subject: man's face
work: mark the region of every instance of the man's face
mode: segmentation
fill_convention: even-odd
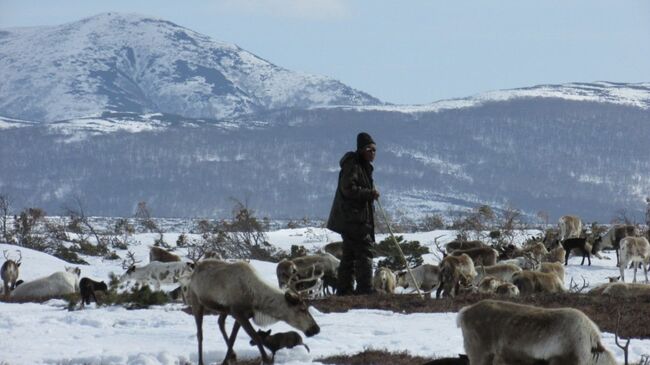
[[[374,161],[376,153],[376,145],[374,144],[370,144],[362,149],[361,152],[362,156],[366,161],[370,162]]]

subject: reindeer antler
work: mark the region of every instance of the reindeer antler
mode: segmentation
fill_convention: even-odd
[[[3,250],[3,255],[5,259],[5,260],[9,260],[9,257],[8,259],[7,254],[8,250]]]
[[[132,266],[133,266],[138,263],[142,261],[141,260],[137,260],[136,261],[134,252],[133,252],[129,250],[127,253],[127,257],[123,260],[122,265],[123,270],[127,270]]]
[[[626,341],[625,346],[622,346],[619,342],[619,337],[618,335],[619,331],[619,327],[621,318],[621,314],[620,309],[618,309],[617,324],[616,323],[615,338],[615,342],[617,346],[621,348],[624,352],[624,361],[625,359],[624,365],[628,365],[628,353],[630,341],[629,337]]]
[[[18,261],[17,259],[16,264],[20,264],[22,259],[22,255],[21,250],[15,250],[18,252],[19,256]]]
[[[585,276],[581,276],[583,281],[583,283],[581,287],[579,287],[577,282],[574,281],[573,277],[571,278],[569,286],[569,292],[574,293],[580,293],[585,289],[589,287],[589,284],[584,277]]]

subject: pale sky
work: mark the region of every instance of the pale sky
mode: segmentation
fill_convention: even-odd
[[[650,82],[650,0],[471,0],[424,0],[402,1],[364,0],[215,0],[210,1],[122,0],[99,1],[79,0],[36,1],[32,0],[0,0],[0,28],[61,24],[108,11],[134,13],[165,19],[220,40],[233,43],[281,67],[332,77],[387,102],[402,104],[419,104],[457,97],[465,97],[486,91],[557,83],[602,81],[625,82]]]

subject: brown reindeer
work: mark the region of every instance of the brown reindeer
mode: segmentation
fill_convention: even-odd
[[[545,262],[541,263],[539,271],[545,273],[550,273],[554,274],[559,278],[561,282],[564,282],[565,276],[565,271],[564,266],[560,263],[556,263]]]
[[[552,293],[565,292],[566,290],[562,281],[558,277],[558,276],[552,273],[546,273],[534,271],[522,271],[513,275],[513,283],[519,290],[522,295],[537,293]]]
[[[16,251],[19,253],[19,259],[16,261],[9,259],[7,255],[7,250],[3,250],[3,254],[6,261],[5,261],[0,269],[0,276],[3,282],[4,286],[4,296],[8,298],[11,290],[15,289],[19,274],[19,268],[21,264],[22,255],[20,250]]]
[[[458,313],[457,322],[462,331],[465,349],[469,358],[470,364],[477,365],[500,364],[598,365],[612,365],[617,364],[612,354],[603,346],[598,327],[584,313],[572,308],[549,309],[494,300],[485,300],[463,308]]]
[[[544,257],[542,261],[545,262],[552,262],[550,263],[556,262],[560,263],[564,262],[565,256],[565,251],[563,247],[559,246],[558,246],[549,251]]]
[[[459,290],[461,285],[470,285],[476,276],[477,276],[472,259],[466,254],[462,254],[459,256],[448,256],[444,257],[439,266],[440,268],[440,283],[436,292],[436,297],[439,298],[442,293],[453,298]]]
[[[218,321],[220,331],[228,347],[223,364],[229,364],[237,359],[233,348],[239,328],[243,327],[246,332],[257,345],[264,363],[273,363],[264,350],[262,340],[250,323],[251,317],[256,324],[266,326],[275,321],[284,321],[293,327],[302,331],[308,336],[313,336],[321,330],[309,312],[306,304],[298,296],[291,292],[284,292],[269,285],[261,279],[251,265],[245,262],[237,262],[231,263],[210,259],[199,262],[192,274],[188,290],[188,300],[191,305],[197,328],[197,333],[199,364],[203,365],[203,350],[202,346],[203,336],[202,324],[205,311],[212,310],[220,313]],[[225,319],[229,314],[236,320],[229,337],[225,330]]]
[[[155,246],[151,246],[150,251],[150,262],[158,261],[161,262],[174,262],[181,261],[181,259],[178,255],[173,254],[166,250]]]
[[[339,241],[335,242],[331,242],[325,245],[323,249],[326,252],[334,256],[338,259],[340,260],[342,258],[343,254],[343,243],[342,241]]]
[[[561,217],[560,218],[558,223],[560,231],[559,243],[569,238],[574,238],[579,237],[582,232],[582,223],[579,217],[571,215],[566,215]]]
[[[455,240],[446,244],[445,250],[449,254],[457,250],[465,250],[484,247],[490,247],[478,240],[471,241]]]
[[[459,256],[463,254],[467,254],[472,260],[475,265],[491,266],[496,264],[498,256],[498,252],[494,249],[490,247],[481,247],[477,248],[467,249],[453,251],[450,255],[455,256]]]

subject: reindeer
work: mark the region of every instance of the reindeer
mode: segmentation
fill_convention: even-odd
[[[620,263],[619,268],[621,281],[624,282],[624,273],[625,269],[630,262],[637,263],[635,262],[640,262],[643,267],[645,276],[645,282],[648,283],[648,269],[646,265],[650,259],[650,244],[645,237],[625,237],[620,242],[620,248],[621,252],[620,257]],[[637,265],[634,265],[634,276],[633,283],[636,283],[636,279]]]
[[[293,331],[278,333],[271,335],[271,330],[266,331],[258,330],[257,333],[261,339],[264,346],[271,350],[272,354],[272,360],[273,360],[277,351],[284,348],[292,348],[301,345],[305,347],[308,352],[310,352],[309,347],[305,344],[303,342],[302,338],[299,333]],[[252,340],[250,340],[249,345],[254,346],[257,344]]]
[[[560,263],[556,263],[545,262],[541,263],[539,271],[545,273],[550,273],[554,274],[559,278],[561,282],[564,282],[565,276],[565,271],[564,266]]]
[[[380,293],[391,294],[395,291],[396,281],[395,275],[389,268],[385,267],[379,267],[375,272],[373,278],[373,287],[376,291]]]
[[[556,262],[560,263],[564,262],[566,252],[563,247],[559,246],[558,246],[549,251],[544,257],[542,261],[545,262],[552,262],[550,263]]]
[[[592,247],[592,254],[602,260],[602,256],[598,252],[605,248],[612,248],[616,250],[617,266],[620,264],[619,255],[620,241],[624,238],[630,236],[639,236],[639,230],[633,225],[615,225],[608,230],[605,234],[596,238]]]
[[[596,293],[596,289],[603,289],[599,290],[602,295],[606,295],[616,297],[627,297],[646,296],[650,296],[650,285],[634,283],[615,282],[613,283],[608,283],[593,289],[589,293]]]
[[[470,364],[482,365],[491,364],[538,364],[561,365],[571,364],[582,365],[612,365],[617,364],[612,354],[603,346],[598,327],[584,313],[572,308],[549,309],[495,300],[485,300],[463,308],[458,312],[457,323],[462,331],[465,349],[469,358]]]
[[[67,267],[65,272],[56,272],[46,277],[41,278],[28,282],[16,287],[11,294],[11,298],[23,300],[28,299],[37,299],[55,297],[59,297],[63,295],[79,292],[79,281],[80,269]]]
[[[290,282],[290,280],[300,280],[312,275],[315,271],[323,273],[322,278],[325,292],[329,286],[336,289],[338,277],[338,267],[341,261],[329,253],[319,253],[317,254],[304,256],[289,260],[285,259],[279,262],[276,268],[276,273],[278,281],[278,285],[281,289],[289,287],[295,287],[295,283]],[[312,274],[308,274],[311,270]],[[307,282],[303,280],[300,282]]]
[[[560,231],[559,242],[563,241],[570,238],[575,238],[579,237],[582,232],[582,223],[579,217],[571,215],[566,215],[559,218],[559,222],[558,223]]]
[[[429,264],[424,264],[412,269],[410,269],[420,289],[425,292],[429,292],[438,287],[439,283],[440,270],[438,266]],[[416,290],[413,280],[406,270],[397,273],[396,278],[397,279],[396,286],[402,287],[405,289],[412,288]]]
[[[205,310],[213,310],[220,313],[218,321],[220,331],[228,347],[223,364],[229,364],[237,360],[233,348],[239,328],[243,327],[247,333],[256,343],[261,354],[263,362],[267,364],[271,362],[263,347],[263,341],[253,328],[250,321],[251,317],[256,324],[265,326],[279,320],[284,321],[293,327],[302,331],[309,337],[318,334],[320,329],[309,312],[306,304],[294,293],[290,291],[284,292],[267,284],[257,273],[250,264],[243,262],[230,263],[216,260],[205,260],[198,263],[191,277],[188,290],[188,299],[196,322],[197,332],[199,365],[204,365],[202,344],[203,338],[202,322]],[[229,337],[225,330],[225,319],[229,314],[236,320]]]
[[[585,257],[588,261],[588,265],[591,265],[590,253],[592,249],[586,238],[582,237],[576,237],[574,238],[568,238],[564,240],[560,241],[561,245],[565,251],[564,266],[568,265],[568,259],[572,250],[576,249],[582,253],[583,257],[580,265],[584,265]]]
[[[21,264],[22,256],[21,251],[17,250],[20,258],[16,261],[9,259],[7,254],[7,250],[3,250],[3,255],[6,261],[5,261],[0,269],[0,276],[3,282],[4,286],[4,295],[7,299],[10,295],[10,291],[15,289],[19,274],[19,268]]]
[[[150,262],[158,261],[159,262],[176,262],[181,261],[180,257],[162,248],[154,246],[150,246],[150,252],[149,256]]]
[[[520,295],[520,292],[518,288],[514,284],[506,282],[501,284],[497,286],[495,290],[495,294],[499,296],[512,298]]]
[[[323,249],[326,252],[334,256],[338,259],[340,260],[342,258],[343,254],[343,243],[342,241],[338,241],[336,242],[332,242],[325,245]]]
[[[513,284],[519,289],[520,293],[524,295],[536,293],[552,293],[565,292],[566,290],[562,281],[554,274],[535,271],[522,271],[513,275]]]
[[[106,292],[108,289],[107,285],[104,281],[98,282],[84,276],[79,282],[79,289],[81,297],[81,308],[84,308],[84,304],[90,304],[91,297],[99,306],[99,302],[96,296],[95,291],[101,291]]]
[[[192,271],[194,267],[194,264],[189,262],[163,262],[155,261],[141,267],[136,267],[135,265],[131,265],[123,276],[119,279],[121,283],[131,280],[143,284],[148,284],[153,283],[156,290],[160,290],[160,286],[164,283],[168,284],[177,283],[180,276]]]
[[[440,283],[436,292],[436,296],[438,299],[443,291],[447,296],[454,297],[458,291],[461,284],[467,285],[471,284],[476,276],[477,276],[472,259],[466,254],[463,254],[459,256],[448,256],[444,257],[439,266],[440,268]]]
[[[499,263],[491,266],[476,266],[475,269],[477,273],[474,283],[478,283],[483,277],[490,276],[498,279],[503,282],[512,282],[512,277],[515,273],[523,271],[519,266],[512,264]]]
[[[459,256],[463,254],[467,254],[472,260],[475,265],[481,265],[488,266],[495,265],[497,261],[498,253],[496,250],[490,247],[481,247],[477,248],[468,249],[460,250],[455,250],[449,254],[455,256]]]
[[[450,254],[454,251],[459,250],[465,250],[486,247],[490,247],[480,241],[476,240],[472,241],[455,240],[448,243],[445,248],[447,253]]]

